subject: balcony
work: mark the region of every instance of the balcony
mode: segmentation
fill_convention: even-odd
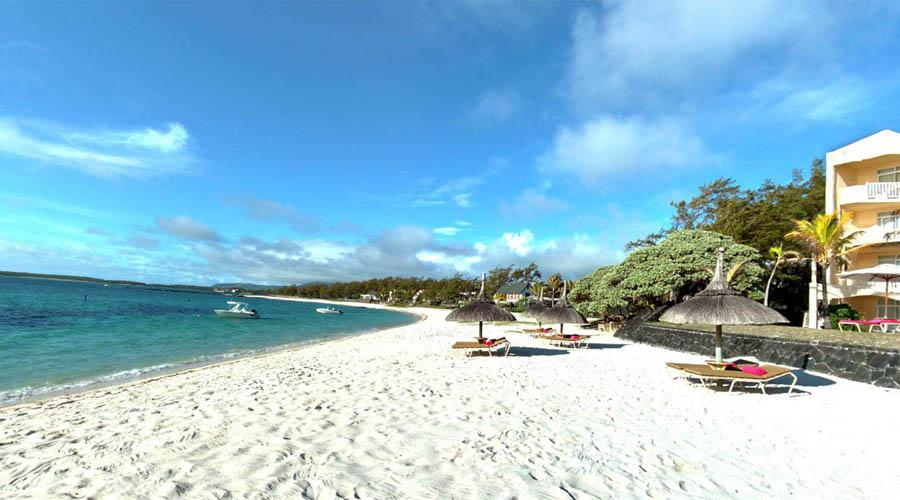
[[[900,182],[868,182],[864,184],[847,186],[839,189],[839,203],[845,206],[850,204],[863,203],[871,203],[900,202]]]
[[[852,242],[852,246],[869,245],[891,243],[900,243],[900,221],[892,221],[894,222],[886,225],[877,225],[865,228],[858,228],[851,225],[847,229],[847,234],[859,231],[861,231]]]

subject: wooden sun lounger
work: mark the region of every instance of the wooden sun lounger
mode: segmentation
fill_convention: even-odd
[[[543,335],[538,338],[549,341],[550,344],[561,347],[582,348],[587,348],[589,336],[582,335],[578,335],[579,339],[572,339],[570,335],[555,335]]]
[[[767,371],[765,375],[754,375],[736,369],[716,370],[705,364],[667,363],[667,367],[684,374],[684,378],[697,378],[705,388],[713,381],[720,381],[731,382],[728,392],[732,392],[736,384],[755,383],[765,395],[768,382],[787,376],[793,378],[788,393],[792,392],[798,379],[790,368],[773,365],[759,365]]]
[[[888,333],[897,332],[900,327],[900,320],[888,319],[875,319],[871,320],[840,320],[838,323],[838,329],[841,331],[853,331],[854,329],[859,332],[863,332],[862,327],[867,327],[870,333],[877,328],[879,330],[883,333]],[[845,330],[844,326],[849,328],[849,330]]]
[[[502,351],[504,357],[508,355],[511,345],[505,337],[494,339],[493,345],[489,346],[487,344],[476,341],[458,341],[453,344],[452,349],[456,352],[461,352],[469,356],[474,352],[485,351],[492,357],[494,350]]]
[[[533,337],[537,337],[550,334],[555,334],[555,330],[551,328],[549,329],[540,329],[537,328],[533,329],[521,329],[521,333],[529,335]]]

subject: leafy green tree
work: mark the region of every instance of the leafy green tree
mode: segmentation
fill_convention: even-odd
[[[846,263],[846,257],[850,252],[860,248],[847,249],[862,231],[858,231],[846,234],[851,221],[850,217],[846,214],[839,216],[835,214],[818,214],[813,220],[796,220],[794,230],[786,234],[786,238],[796,241],[803,246],[822,270],[822,277],[828,276],[828,270],[833,263]],[[822,289],[821,310],[826,312],[828,305],[828,290],[827,279],[821,279],[821,285]]]
[[[768,253],[772,260],[772,270],[766,285],[764,299],[764,305],[768,306],[769,302],[771,287],[780,264],[786,259],[794,260],[795,261],[800,258],[800,254],[797,252],[783,249],[783,244],[780,243],[776,246],[770,247]]]
[[[657,244],[670,232],[689,229],[700,229],[712,231],[732,237],[736,242],[752,246],[762,253],[779,244],[785,234],[793,229],[793,220],[810,220],[823,210],[825,191],[825,176],[823,160],[815,159],[811,166],[809,175],[806,179],[799,170],[794,170],[790,183],[780,185],[766,179],[758,189],[741,189],[731,178],[720,178],[701,186],[697,195],[689,200],[672,201],[674,212],[670,226],[640,239],[629,242],[626,246],[627,252]]]
[[[701,290],[711,277],[709,270],[714,267],[718,248],[724,246],[726,263],[733,267],[732,286],[755,299],[760,299],[765,270],[760,266],[761,256],[754,248],[737,243],[730,237],[705,230],[682,230],[669,233],[667,237],[655,245],[634,251],[620,264],[601,268],[575,283],[571,299],[582,313],[594,316],[604,316],[614,311],[631,310],[640,307],[658,305],[670,299],[679,300],[686,295],[693,294]]]

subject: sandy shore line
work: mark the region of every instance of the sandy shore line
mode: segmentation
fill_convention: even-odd
[[[507,358],[457,358],[448,351],[452,340],[474,336],[472,326],[444,322],[445,310],[411,309],[426,318],[412,325],[218,364],[120,386],[0,409],[0,497],[162,497],[457,498],[715,497],[760,494],[777,497],[892,498],[900,484],[892,458],[900,444],[895,422],[900,406],[900,392],[804,373],[798,395],[723,394],[670,379],[663,362],[701,358],[603,336],[592,339],[591,349],[566,352],[515,332],[511,326],[486,326],[488,336],[507,336],[515,346]]]

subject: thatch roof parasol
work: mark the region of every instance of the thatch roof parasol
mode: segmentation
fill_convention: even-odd
[[[509,312],[497,306],[486,298],[484,294],[485,288],[485,276],[483,273],[482,278],[481,289],[476,299],[468,304],[452,311],[446,318],[447,321],[466,322],[473,322],[477,321],[479,324],[479,339],[483,338],[483,322],[506,321],[516,321],[516,318]]]
[[[560,334],[563,334],[563,324],[582,324],[587,323],[586,318],[579,312],[567,303],[567,295],[566,284],[564,281],[563,286],[563,291],[560,299],[556,304],[551,307],[546,307],[539,311],[537,318],[541,321],[551,323],[560,323]]]
[[[787,323],[789,321],[776,311],[744,296],[732,288],[725,278],[723,270],[724,262],[724,248],[719,248],[716,268],[712,279],[705,289],[686,301],[671,307],[660,316],[659,321],[680,324],[711,324],[716,326],[716,362],[722,362],[721,343],[722,325],[768,324]]]
[[[538,326],[541,327],[541,321],[540,314],[548,307],[544,305],[543,294],[543,286],[540,291],[539,296],[536,302],[530,302],[527,306],[524,311],[524,315],[534,318],[538,322]]]

